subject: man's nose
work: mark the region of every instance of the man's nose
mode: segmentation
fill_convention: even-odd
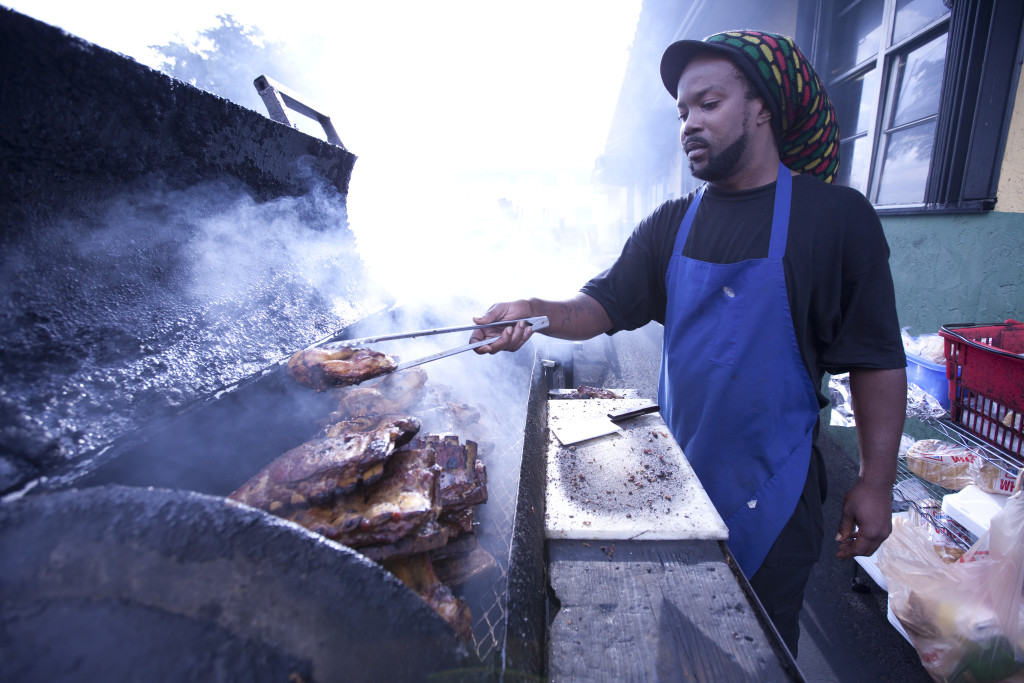
[[[682,131],[684,135],[689,135],[696,131],[700,130],[703,127],[698,114],[691,112],[684,121],[682,127]]]

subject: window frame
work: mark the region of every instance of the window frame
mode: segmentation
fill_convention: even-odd
[[[945,32],[948,37],[933,146],[922,202],[903,204],[874,204],[878,214],[960,213],[990,211],[995,207],[999,175],[1024,52],[1021,40],[1024,24],[1024,4],[1018,0],[946,0],[952,11],[889,46],[895,18],[895,0],[884,0],[883,35],[878,52],[826,82],[826,88],[878,68],[878,105],[866,136],[872,140],[866,192],[869,199],[876,196],[883,165],[884,124],[890,120],[895,101],[891,93],[894,61]],[[827,65],[827,45],[838,0],[812,4],[815,63]]]

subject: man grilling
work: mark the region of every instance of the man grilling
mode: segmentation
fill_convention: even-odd
[[[816,73],[790,37],[743,29],[673,43],[660,62],[663,84],[677,100],[683,149],[693,175],[707,183],[685,197],[664,203],[636,227],[613,266],[587,283],[575,297],[562,301],[528,299],[494,304],[476,324],[545,314],[551,323],[542,333],[571,341],[638,328],[655,319],[665,326],[659,395],[663,416],[729,529],[729,547],[791,652],[796,656],[804,588],[821,550],[826,477],[821,454],[816,445],[819,412],[828,402],[819,390],[824,373],[849,373],[856,414],[861,466],[857,481],[846,494],[837,537],[839,558],[872,554],[891,531],[891,493],[905,412],[906,376],[886,240],[874,209],[858,191],[832,184],[839,164],[838,133],[834,110]],[[533,329],[519,322],[477,353],[518,350],[530,337]]]

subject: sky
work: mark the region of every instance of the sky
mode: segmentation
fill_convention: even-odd
[[[299,3],[240,0],[181,0],[165,3],[141,3],[136,0],[0,0],[4,5],[157,69],[161,58],[148,46],[195,40],[199,32],[218,25],[217,15],[229,14],[243,24],[257,27],[269,41],[295,47],[295,59],[301,61],[305,45],[320,37],[330,48],[318,63],[297,64],[322,87],[306,95],[329,115],[345,146],[358,156],[348,197],[350,222],[374,276],[386,276],[386,252],[397,244],[421,251],[426,258],[451,260],[456,245],[462,262],[473,252],[492,262],[498,254],[508,267],[533,265],[551,271],[543,289],[492,288],[494,297],[571,295],[596,269],[584,253],[563,254],[549,226],[601,214],[600,200],[584,186],[604,145],[623,77],[641,0],[440,0],[436,2],[347,0],[305,4],[310,8],[299,13]],[[436,285],[451,292],[465,277],[450,269]],[[519,218],[511,224],[498,206],[513,206]]]
[[[217,25],[217,15],[230,14],[243,24],[259,27],[268,40],[295,46],[298,55],[304,42],[317,35],[330,39],[329,63],[301,65],[318,74],[324,88],[314,99],[328,109],[345,144],[361,157],[386,146],[427,147],[443,142],[461,162],[478,168],[532,165],[591,165],[605,140],[636,23],[640,0],[522,0],[512,3],[483,0],[442,0],[438,2],[343,0],[327,3],[308,3],[315,8],[300,16],[294,3],[233,0],[184,0],[166,3],[140,3],[135,0],[5,0],[2,4],[155,68],[160,58],[149,46],[176,40],[192,41],[200,31]]]

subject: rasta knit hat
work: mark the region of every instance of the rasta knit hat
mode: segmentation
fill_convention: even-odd
[[[782,162],[792,170],[815,176],[827,182],[834,182],[839,164],[839,131],[834,108],[816,72],[791,38],[781,35],[751,30],[734,30],[711,35],[702,40],[681,40],[670,45],[663,54],[660,69],[662,82],[675,98],[680,76],[691,59],[701,53],[719,54],[731,60],[752,83],[772,113],[772,124]]]

